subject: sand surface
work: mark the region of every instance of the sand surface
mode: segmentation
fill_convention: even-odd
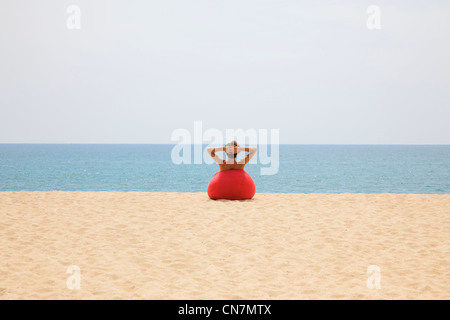
[[[39,192],[0,192],[0,299],[311,299],[450,299],[450,195],[376,194],[257,194],[252,201],[210,201],[205,193]],[[380,267],[380,273],[366,273],[370,265]],[[67,274],[69,266],[78,266],[80,273]],[[75,289],[79,278],[80,289]]]

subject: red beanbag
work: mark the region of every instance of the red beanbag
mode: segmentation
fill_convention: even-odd
[[[220,199],[237,200],[251,199],[255,194],[255,184],[253,180],[249,174],[243,170],[229,170],[225,171],[220,171],[216,173],[210,182],[208,186],[207,192],[209,197],[214,200]]]

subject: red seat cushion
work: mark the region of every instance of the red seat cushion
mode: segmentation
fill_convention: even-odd
[[[255,184],[253,180],[249,174],[243,170],[228,170],[226,171],[220,171],[216,173],[210,182],[208,186],[207,192],[209,197],[214,200],[221,199],[236,200],[240,200],[251,199],[255,194]]]

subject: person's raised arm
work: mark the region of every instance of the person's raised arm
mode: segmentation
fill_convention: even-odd
[[[238,147],[238,152],[243,152],[241,151],[248,152],[248,153],[245,157],[238,161],[239,164],[247,164],[256,153],[257,149],[256,147]]]
[[[225,164],[226,162],[225,160],[216,154],[216,152],[225,151],[225,147],[220,147],[216,148],[212,147],[208,147],[207,150],[207,151],[214,160],[216,163],[221,164]]]

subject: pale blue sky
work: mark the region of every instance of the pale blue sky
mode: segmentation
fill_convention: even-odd
[[[280,143],[326,144],[450,144],[450,3],[446,1],[372,1],[214,0],[127,1],[93,0],[5,0],[0,3],[0,143],[170,143],[171,132],[179,127],[193,130],[194,120],[202,120],[204,128],[280,129]],[[366,26],[368,5],[378,5],[381,9],[381,30],[371,31]],[[81,30],[68,30],[66,9],[73,3],[81,8]]]

